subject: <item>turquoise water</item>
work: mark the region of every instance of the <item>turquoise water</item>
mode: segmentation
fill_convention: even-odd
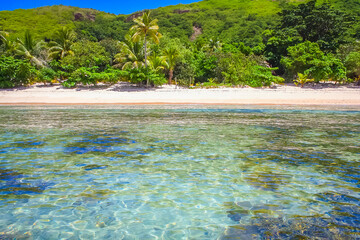
[[[137,107],[126,106],[68,107],[8,107],[2,106],[0,112],[0,239],[307,239],[360,239],[360,110],[355,108],[311,108],[244,106],[159,106]]]

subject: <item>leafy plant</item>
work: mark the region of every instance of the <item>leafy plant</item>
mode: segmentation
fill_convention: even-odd
[[[140,85],[144,85],[144,83],[148,84],[148,83],[153,85],[155,86],[162,85],[167,82],[166,81],[164,74],[160,74],[153,70],[149,68],[145,68],[139,67],[141,68],[137,68],[129,69],[128,68],[127,73],[126,77],[131,81],[129,82]]]
[[[306,83],[313,82],[314,82],[314,79],[307,78],[309,77],[305,74],[298,73],[298,77],[294,80],[294,82],[296,86],[300,84],[301,88],[303,88],[303,87]]]
[[[57,74],[53,69],[46,67],[45,67],[41,69],[40,68],[38,76],[39,80],[45,84],[48,83],[52,83],[53,79],[54,81],[57,76]]]
[[[151,15],[151,11],[145,11],[142,15],[141,17],[133,19],[136,24],[131,29],[131,31],[134,31],[132,38],[134,42],[142,41],[143,39],[144,45],[144,56],[145,68],[147,69],[148,64],[147,61],[147,47],[148,41],[151,40],[157,44],[159,43],[159,39],[160,39],[162,35],[158,32],[159,27],[157,24],[158,19],[152,19],[150,15]],[[149,85],[149,78],[147,81],[147,85]]]
[[[322,80],[326,80],[331,79],[335,81],[341,81],[346,79],[346,70],[344,66],[341,61],[330,54],[326,55],[325,53],[321,51],[317,43],[312,43],[308,41],[288,48],[289,56],[282,59],[281,62],[285,67],[287,69],[287,73],[290,78],[295,75],[299,73],[305,74],[311,78],[318,82]]]
[[[12,87],[28,85],[31,81],[33,79],[36,77],[36,69],[32,66],[31,66],[29,62],[25,60],[21,60],[15,59],[12,57],[7,57],[1,56],[0,59],[0,88],[12,88]]]

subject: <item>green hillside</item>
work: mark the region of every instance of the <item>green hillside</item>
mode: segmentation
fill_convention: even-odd
[[[185,5],[181,4],[177,5],[164,7],[153,10],[153,16],[159,19],[159,24],[161,31],[170,37],[175,37],[184,40],[190,39],[194,32],[194,25],[203,38],[220,38],[224,41],[233,42],[243,42],[247,45],[252,46],[258,45],[262,40],[261,33],[266,29],[275,25],[278,21],[277,13],[289,5],[295,5],[305,1],[298,0],[204,0],[199,2]],[[0,29],[11,33],[12,38],[22,36],[25,29],[30,29],[36,38],[40,39],[52,37],[53,33],[57,31],[61,26],[66,25],[77,30],[80,36],[99,41],[108,38],[112,38],[122,40],[132,23],[132,16],[137,16],[136,13],[132,15],[119,15],[111,14],[91,9],[86,9],[59,5],[26,10],[20,9],[13,11],[0,11]],[[360,15],[360,0],[348,0],[344,1],[336,0],[330,0],[331,4],[337,8],[347,11],[352,11]],[[196,34],[192,39],[198,37]],[[319,4],[325,1],[318,1]]]
[[[9,32],[13,38],[23,34],[27,29],[31,30],[35,37],[40,38],[49,37],[60,28],[63,26],[68,26],[72,28],[76,28],[76,15],[82,20],[92,21],[101,16],[107,16],[112,18],[116,18],[116,15],[109,14],[92,9],[88,9],[59,5],[53,6],[43,7],[32,9],[19,9],[12,11],[0,11],[0,29]]]
[[[122,81],[128,81],[141,85],[158,85],[176,82],[186,86],[200,85],[208,87],[219,86],[245,86],[259,87],[287,81],[294,81],[302,86],[308,82],[332,81],[343,83],[360,80],[360,23],[360,0],[204,0],[193,4],[169,6],[127,15],[115,15],[91,9],[84,9],[59,5],[28,10],[0,11],[0,88],[25,85],[34,81],[61,81],[64,86],[73,87],[80,83],[84,85]]]

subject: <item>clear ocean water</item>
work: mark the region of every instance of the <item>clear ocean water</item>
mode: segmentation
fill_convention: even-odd
[[[360,109],[352,108],[327,107],[204,106],[0,106],[0,239],[347,239],[360,239]]]

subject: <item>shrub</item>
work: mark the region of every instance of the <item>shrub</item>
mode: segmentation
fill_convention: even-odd
[[[142,85],[146,84],[147,80],[148,79],[149,79],[149,83],[154,86],[164,85],[167,81],[164,75],[148,68],[145,68],[141,67],[139,68],[135,68],[126,70],[126,76],[128,80],[132,83],[140,85]]]
[[[12,57],[6,57],[2,56],[1,58],[0,56],[0,88],[10,88],[18,86],[26,85],[30,84],[31,80],[36,76],[36,70],[28,61],[15,59]]]
[[[83,67],[78,69],[71,73],[69,79],[62,83],[63,86],[68,88],[75,87],[77,84],[90,85],[92,84],[95,85],[99,82],[108,83],[115,83],[122,79],[125,75],[126,77],[128,73],[121,70],[113,69],[108,69],[103,72],[96,72],[97,68],[98,67],[88,68]]]
[[[40,81],[45,83],[46,84],[47,82],[50,83],[57,77],[57,74],[53,69],[45,67],[40,70],[39,69],[38,77]]]

